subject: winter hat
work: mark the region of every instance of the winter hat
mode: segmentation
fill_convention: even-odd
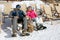
[[[20,8],[22,7],[18,4],[17,6],[16,4],[16,8]]]

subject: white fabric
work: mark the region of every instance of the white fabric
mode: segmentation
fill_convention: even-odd
[[[43,22],[42,17],[36,17],[35,20],[35,22],[33,22],[34,27],[36,27],[36,22],[38,25],[43,24]]]
[[[22,27],[22,24],[18,24],[19,27]]]
[[[36,19],[35,17],[36,23],[42,24],[43,22],[42,17],[38,17],[40,18],[36,17]]]
[[[36,23],[34,22],[33,21],[33,26],[36,27]]]

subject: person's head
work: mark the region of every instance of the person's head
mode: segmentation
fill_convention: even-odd
[[[30,5],[28,8],[27,6],[27,11],[31,11],[32,9],[32,7]]]
[[[18,4],[17,6],[16,4],[16,8],[19,9],[22,7]]]

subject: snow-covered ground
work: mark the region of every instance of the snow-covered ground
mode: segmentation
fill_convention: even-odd
[[[44,30],[35,31],[31,33],[30,32],[30,36],[23,36],[25,37],[19,36],[19,33],[17,33],[17,37],[11,37],[11,32],[12,32],[10,27],[10,23],[11,24],[9,19],[7,19],[6,18],[5,23],[6,24],[2,25],[2,30],[0,34],[0,40],[60,40],[60,20],[54,21],[53,20],[53,25],[50,24],[50,22],[44,22],[44,25],[48,28]]]

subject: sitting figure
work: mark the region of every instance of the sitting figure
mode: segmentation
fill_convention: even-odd
[[[34,9],[33,11],[31,6],[30,6],[28,7],[26,13],[27,11],[27,16],[31,21],[32,19],[31,23],[32,21],[34,25],[35,23],[34,28],[35,30],[46,29],[45,25],[44,27],[43,24],[39,23],[40,21],[38,16],[34,11]],[[41,19],[41,18],[40,17],[40,19]]]
[[[13,25],[12,30],[13,32],[12,37],[15,37],[16,36],[15,32],[16,34],[17,27],[17,23],[22,23],[22,34],[20,35],[25,36],[30,34],[28,32],[27,34],[27,29],[28,29],[27,25],[27,21],[25,13],[21,10],[20,11],[21,6],[20,5],[16,5],[16,8],[12,11],[10,13],[12,19],[12,23]]]

